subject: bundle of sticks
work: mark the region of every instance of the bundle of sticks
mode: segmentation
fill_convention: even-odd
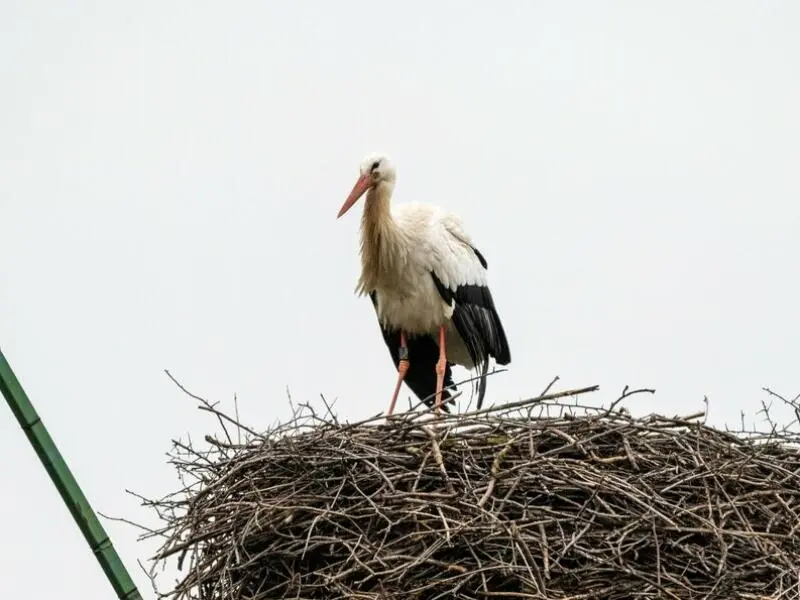
[[[723,431],[704,424],[702,413],[681,418],[652,415],[636,419],[616,403],[610,408],[564,406],[561,400],[597,389],[587,388],[542,396],[510,405],[432,419],[421,411],[349,424],[339,422],[331,411],[323,416],[301,409],[291,421],[261,435],[225,416],[238,430],[224,440],[209,437],[203,451],[177,442],[172,457],[188,486],[149,505],[158,511],[165,541],[154,561],[178,558],[184,577],[165,596],[176,599],[223,600],[289,598],[526,598],[530,599],[733,598],[800,598],[800,436],[773,426],[765,433]]]

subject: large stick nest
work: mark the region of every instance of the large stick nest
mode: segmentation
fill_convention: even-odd
[[[722,431],[703,424],[702,413],[685,418],[633,417],[616,403],[609,409],[564,407],[553,399],[594,390],[589,388],[541,397],[517,404],[431,420],[431,415],[416,411],[354,424],[339,423],[330,411],[323,417],[306,408],[289,423],[258,435],[205,403],[205,407],[238,428],[222,442],[206,436],[210,448],[202,451],[177,441],[172,458],[188,487],[161,500],[148,501],[165,523],[159,534],[167,538],[154,564],[176,555],[184,576],[166,596],[179,599],[225,600],[287,598],[528,598],[532,599],[731,598],[796,598],[800,596],[800,436],[772,427],[765,434]],[[248,441],[235,441],[244,432]]]

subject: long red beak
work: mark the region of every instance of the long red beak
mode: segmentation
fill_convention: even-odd
[[[356,182],[352,190],[342,206],[337,216],[337,220],[339,218],[349,210],[363,194],[367,192],[372,185],[372,181],[369,173],[360,176]]]

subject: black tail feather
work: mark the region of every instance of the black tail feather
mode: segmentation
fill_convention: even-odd
[[[487,360],[483,362],[483,366],[481,370],[481,374],[479,380],[478,378],[477,387],[478,394],[477,396],[476,409],[480,410],[482,406],[486,391],[487,377],[489,361]]]

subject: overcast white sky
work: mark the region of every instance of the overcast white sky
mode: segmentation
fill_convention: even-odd
[[[536,394],[557,374],[566,388],[600,383],[603,400],[611,401],[625,384],[657,387],[658,395],[631,403],[635,412],[693,413],[708,394],[714,424],[736,424],[740,410],[757,411],[766,385],[786,394],[798,393],[800,206],[800,4],[786,1],[560,2],[372,2],[68,2],[5,0],[0,9],[0,344],[91,502],[98,511],[142,520],[151,519],[124,488],[154,496],[174,490],[178,482],[164,457],[172,437],[218,431],[162,374],[167,367],[190,389],[212,399],[228,400],[237,392],[245,421],[261,428],[287,416],[286,386],[296,400],[337,399],[339,415],[353,420],[386,409],[395,375],[369,302],[352,294],[358,274],[358,213],[334,220],[365,153],[386,151],[399,168],[395,201],[430,201],[460,213],[489,263],[491,285],[512,346],[511,370],[490,380],[487,402],[510,401]],[[0,505],[4,526],[0,555],[4,596],[18,600],[109,598],[113,593],[11,413],[0,407]],[[137,542],[135,529],[102,521],[147,599],[151,589],[135,563],[155,547]]]

